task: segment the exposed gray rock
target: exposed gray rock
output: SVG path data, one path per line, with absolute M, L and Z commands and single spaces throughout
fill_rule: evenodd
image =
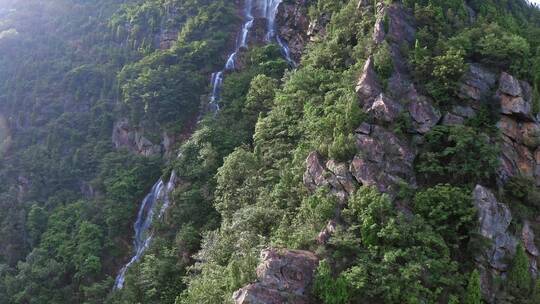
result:
M 472 107 L 468 106 L 454 106 L 452 109 L 452 113 L 461 117 L 469 119 L 474 117 L 476 116 L 476 112 Z
M 466 99 L 471 99 L 475 101 L 480 101 L 483 97 L 488 96 L 491 91 L 494 87 L 497 80 L 495 74 L 489 71 L 480 65 L 476 64 L 470 64 L 467 71 L 463 77 L 460 87 L 459 92 L 459 97 Z
M 308 291 L 313 279 L 315 270 L 318 264 L 318 258 L 312 253 L 307 251 L 280 249 L 269 248 L 262 251 L 261 256 L 261 263 L 257 268 L 257 272 L 258 282 L 249 285 L 240 289 L 233 294 L 233 299 L 236 304 L 280 304 L 284 303 L 297 304 L 306 304 L 311 303 Z
M 382 11 L 377 18 L 377 19 L 374 26 L 374 31 L 372 36 L 373 42 L 377 45 L 383 42 L 385 38 L 386 32 L 385 33 L 384 19 L 386 18 L 386 14 Z
M 388 6 L 387 13 L 389 22 L 388 23 L 388 37 L 391 41 L 401 43 L 406 42 L 410 44 L 414 43 L 416 35 L 416 32 L 414 22 L 414 18 L 411 13 L 399 3 L 395 2 Z
M 321 187 L 328 187 L 331 193 L 332 193 L 343 203 L 345 202 L 349 195 L 354 192 L 358 185 L 351 174 L 348 169 L 348 164 L 337 162 L 333 160 L 328 160 L 326 163 L 323 158 L 319 153 L 315 151 L 309 154 L 306 160 L 306 170 L 303 177 L 304 185 L 312 192 Z
M 530 266 L 530 271 L 536 276 L 538 272 L 537 265 L 537 259 L 540 253 L 535 243 L 535 235 L 533 229 L 532 229 L 529 221 L 524 221 L 522 230 L 521 235 L 521 240 L 526 252 L 529 256 Z
M 160 154 L 162 151 L 161 145 L 153 143 L 142 135 L 140 131 L 136 128 L 131 127 L 127 119 L 121 119 L 114 124 L 113 130 L 112 139 L 114 145 L 116 149 L 124 147 L 135 153 L 145 156 L 150 156 Z
M 377 76 L 374 69 L 373 57 L 370 56 L 367 60 L 364 65 L 363 71 L 360 77 L 356 87 L 356 92 L 360 98 L 360 103 L 365 106 L 370 104 L 374 99 L 382 93 L 382 89 L 377 79 Z
M 515 97 L 521 96 L 522 92 L 521 86 L 519 81 L 511 75 L 507 73 L 503 72 L 500 77 L 499 82 L 499 90 L 504 94 Z
M 326 244 L 330 238 L 335 232 L 337 228 L 337 222 L 334 220 L 330 220 L 327 224 L 323 230 L 318 234 L 317 238 L 317 242 L 320 244 Z
M 328 23 L 330 18 L 325 14 L 323 14 L 323 15 L 316 19 L 310 21 L 307 32 L 307 37 L 308 35 L 309 40 L 313 42 L 318 41 L 323 37 L 326 36 L 326 26 Z
M 359 152 L 354 158 L 350 167 L 351 172 L 358 182 L 367 186 L 376 186 L 380 191 L 391 195 L 396 193 L 398 183 L 403 181 L 412 186 L 416 185 L 416 181 L 413 166 L 413 162 L 415 158 L 415 152 L 403 141 L 394 134 L 379 126 L 373 125 L 370 134 L 357 133 L 357 140 L 356 144 Z
M 526 82 L 521 82 L 509 74 L 503 72 L 499 80 L 499 89 L 496 96 L 500 101 L 502 114 L 514 116 L 519 119 L 531 121 L 534 120 L 532 113 L 532 95 L 530 86 Z
M 512 216 L 510 210 L 505 204 L 499 203 L 493 193 L 488 189 L 477 184 L 473 192 L 474 203 L 478 211 L 479 229 L 479 233 L 491 242 L 491 245 L 484 253 L 485 260 L 491 268 L 500 271 L 506 271 L 508 267 L 508 262 L 506 258 L 514 255 L 517 242 L 513 235 L 508 230 L 512 220 Z
M 422 100 L 418 99 L 410 102 L 408 108 L 411 116 L 413 120 L 413 126 L 416 131 L 421 134 L 424 134 L 430 131 L 441 119 L 441 115 L 439 111 L 433 107 L 431 103 L 426 99 Z
M 403 110 L 403 106 L 385 95 L 386 94 L 381 93 L 370 106 L 365 111 L 372 116 L 376 121 L 386 123 L 390 123 L 395 121 Z
M 502 115 L 497 125 L 502 135 L 502 142 L 500 143 L 501 151 L 500 159 L 501 163 L 498 173 L 499 182 L 503 184 L 507 181 L 509 177 L 520 175 L 536 178 L 537 184 L 540 184 L 540 167 L 536 157 L 536 153 L 535 149 L 540 145 L 540 125 L 536 122 L 522 122 L 511 116 Z

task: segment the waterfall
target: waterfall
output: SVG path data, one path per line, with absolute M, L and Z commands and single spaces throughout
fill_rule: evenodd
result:
M 166 186 L 161 178 L 156 182 L 150 191 L 143 200 L 137 215 L 137 219 L 134 226 L 133 255 L 129 262 L 122 267 L 115 280 L 114 289 L 122 289 L 125 281 L 125 275 L 128 269 L 141 258 L 145 251 L 149 246 L 153 236 L 150 230 L 154 217 L 155 212 L 158 207 L 157 204 L 161 203 L 161 207 L 159 209 L 158 219 L 161 219 L 170 205 L 170 200 L 169 195 L 174 189 L 176 182 L 176 173 L 173 171 Z
M 222 70 L 212 73 L 211 81 L 212 93 L 209 104 L 209 108 L 213 113 L 217 113 L 220 109 L 219 102 L 224 75 L 226 71 L 230 71 L 235 69 L 238 52 L 243 48 L 248 48 L 248 43 L 249 33 L 253 26 L 255 18 L 265 18 L 267 21 L 267 31 L 265 39 L 268 43 L 275 41 L 280 47 L 284 57 L 292 67 L 296 65 L 291 58 L 289 49 L 286 43 L 278 36 L 275 21 L 279 5 L 283 0 L 244 0 L 243 15 L 244 22 L 236 40 L 235 50 L 229 55 L 226 64 Z M 162 204 L 159 210 L 158 219 L 162 218 L 167 209 L 170 205 L 169 195 L 174 189 L 176 181 L 176 173 L 173 171 L 168 183 L 165 186 L 162 179 L 158 180 L 151 190 L 143 200 L 140 207 L 134 227 L 135 234 L 133 244 L 134 248 L 132 257 L 129 262 L 122 267 L 115 280 L 114 289 L 122 289 L 124 284 L 126 271 L 135 263 L 138 262 L 150 244 L 153 236 L 151 231 L 151 227 L 154 217 L 155 210 L 158 208 L 156 204 Z
M 249 33 L 253 26 L 255 18 L 263 18 L 267 20 L 267 32 L 265 38 L 266 42 L 270 43 L 275 41 L 280 47 L 283 56 L 289 64 L 293 67 L 297 65 L 291 57 L 289 47 L 281 37 L 277 33 L 276 22 L 276 18 L 279 6 L 283 0 L 244 0 L 243 15 L 244 22 L 236 40 L 235 50 L 229 56 L 223 69 L 212 74 L 211 84 L 212 90 L 212 94 L 210 98 L 210 110 L 214 113 L 219 112 L 220 108 L 219 103 L 224 74 L 227 71 L 235 70 L 238 53 L 242 48 L 248 48 L 248 43 Z

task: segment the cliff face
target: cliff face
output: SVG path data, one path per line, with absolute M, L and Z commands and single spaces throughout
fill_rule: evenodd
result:
M 390 197 L 397 208 L 407 213 L 412 209 L 412 202 L 405 199 L 398 193 L 404 184 L 413 189 L 425 187 L 426 181 L 417 182 L 415 166 L 421 154 L 425 150 L 426 136 L 437 126 L 462 126 L 479 115 L 489 99 L 489 106 L 496 109 L 494 115 L 499 132 L 481 139 L 500 147 L 499 160 L 495 183 L 488 183 L 487 187 L 477 184 L 471 195 L 476 211 L 476 230 L 487 242 L 485 249 L 476 252 L 475 265 L 480 269 L 482 292 L 485 300 L 491 303 L 501 301 L 499 281 L 507 277 L 518 244 L 522 244 L 529 258 L 529 275 L 536 276 L 538 252 L 535 236 L 529 220 L 525 220 L 522 228 L 516 230 L 509 226 L 514 222 L 508 201 L 497 199 L 494 193 L 500 193 L 511 178 L 525 177 L 539 185 L 538 176 L 540 169 L 538 156 L 540 121 L 538 115 L 533 112 L 533 95 L 531 85 L 503 71 L 495 71 L 479 62 L 468 62 L 467 67 L 456 85 L 456 95 L 458 99 L 451 107 L 443 106 L 417 89 L 417 80 L 413 74 L 411 65 L 403 48 L 414 48 L 418 28 L 412 11 L 398 3 L 388 4 L 378 3 L 374 8 L 370 1 L 358 1 L 357 11 L 376 10 L 370 45 L 375 49 L 383 45 L 388 48 L 392 74 L 384 76 L 376 73 L 374 63 L 376 54 L 369 54 L 359 75 L 356 87 L 358 105 L 367 115 L 367 121 L 357 126 L 354 134 L 357 153 L 348 161 L 327 158 L 313 150 L 306 159 L 303 180 L 305 187 L 313 193 L 321 189 L 328 189 L 340 202 L 338 209 L 344 209 L 351 195 L 358 187 L 373 186 Z M 288 41 L 294 55 L 304 47 L 310 33 L 317 33 L 311 40 L 324 39 L 323 27 L 317 25 L 322 20 L 312 20 L 308 31 L 302 30 L 309 23 L 302 8 L 297 3 L 282 6 L 278 23 L 283 25 L 281 33 Z M 316 240 L 321 244 L 331 243 L 333 234 L 343 221 L 338 211 L 319 234 Z M 249 291 L 250 302 L 239 296 L 235 298 L 237 303 L 258 303 L 265 293 L 251 285 L 236 293 L 240 295 Z M 409 122 L 404 134 L 397 134 L 391 126 L 403 118 Z M 476 13 L 468 6 L 471 23 Z M 311 275 L 304 275 L 306 283 L 310 283 Z M 534 214 L 530 220 L 537 220 Z M 259 284 L 265 284 L 261 278 Z
M 17 10 L 0 10 L 0 51 L 8 59 L 0 61 L 0 179 L 0 272 L 0 303 L 52 302 L 71 303 L 239 303 L 470 303 L 481 298 L 488 303 L 526 303 L 540 292 L 532 283 L 538 281 L 540 190 L 540 58 L 537 53 L 540 13 L 519 0 L 504 6 L 498 1 L 240 0 L 62 1 L 33 1 L 17 4 Z

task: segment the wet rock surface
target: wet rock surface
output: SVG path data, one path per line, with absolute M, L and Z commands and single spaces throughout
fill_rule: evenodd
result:
M 280 4 L 276 18 L 276 22 L 278 29 L 278 34 L 287 44 L 291 52 L 291 56 L 295 62 L 299 62 L 304 49 L 309 39 L 308 32 L 310 29 L 310 23 L 307 17 L 307 9 L 305 0 L 296 0 L 292 1 L 283 2 Z M 311 26 L 311 31 L 321 32 L 321 29 L 315 30 L 315 26 Z

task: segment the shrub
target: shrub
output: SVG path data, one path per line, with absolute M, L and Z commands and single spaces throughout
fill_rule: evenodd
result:
M 426 142 L 423 153 L 421 153 L 417 163 L 416 169 L 427 184 L 434 184 L 444 181 L 448 181 L 452 184 L 460 184 L 465 185 L 488 180 L 492 178 L 498 166 L 498 147 L 490 142 L 486 135 L 466 126 L 437 126 L 430 131 L 426 136 Z
M 417 193 L 414 199 L 414 205 L 415 211 L 422 215 L 427 222 L 432 226 L 434 230 L 440 233 L 448 244 L 457 248 L 460 241 L 468 237 L 469 232 L 473 225 L 473 219 L 475 212 L 472 201 L 472 197 L 469 191 L 463 188 L 453 187 L 447 184 L 441 184 L 431 188 L 427 189 Z
M 469 278 L 464 304 L 482 304 L 481 288 L 480 281 L 480 276 L 478 270 L 475 269 L 471 274 Z
M 338 276 L 337 278 L 334 278 L 329 264 L 326 260 L 320 261 L 320 263 L 316 271 L 313 288 L 315 295 L 325 304 L 344 304 L 349 303 L 349 293 L 346 279 L 342 276 Z

